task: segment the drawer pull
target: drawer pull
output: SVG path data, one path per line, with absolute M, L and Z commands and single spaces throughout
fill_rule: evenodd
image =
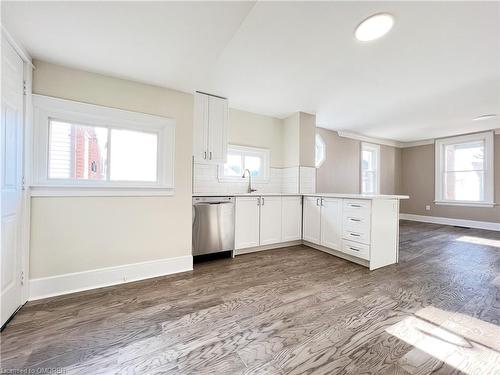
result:
M 349 247 L 350 249 L 350 250 L 359 252 L 360 251 L 362 250 L 353 247 Z
M 350 207 L 359 208 L 363 207 L 362 206 L 358 204 L 349 204 Z
M 350 221 L 357 222 L 361 222 L 361 219 L 351 218 L 349 218 Z
M 361 235 L 356 233 L 350 232 L 349 235 L 352 236 L 356 237 L 360 237 Z

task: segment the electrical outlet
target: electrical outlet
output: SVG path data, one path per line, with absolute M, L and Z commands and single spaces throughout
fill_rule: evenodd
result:
M 430 205 L 426 205 L 425 209 L 428 211 L 430 211 L 431 208 Z

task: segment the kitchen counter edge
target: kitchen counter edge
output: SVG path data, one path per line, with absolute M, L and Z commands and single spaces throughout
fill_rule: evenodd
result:
M 356 194 L 328 193 L 257 193 L 238 193 L 234 194 L 222 193 L 198 193 L 192 194 L 192 197 L 238 197 L 261 196 L 309 196 L 314 197 L 335 198 L 358 199 L 369 199 L 367 200 L 376 199 L 398 199 L 400 200 L 405 199 L 409 199 L 409 196 L 405 195 L 384 195 L 382 194 L 378 195 Z

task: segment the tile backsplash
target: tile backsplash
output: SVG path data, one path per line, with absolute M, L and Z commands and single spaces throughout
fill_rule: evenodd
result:
M 304 167 L 300 166 L 299 177 L 300 175 L 299 192 L 302 194 L 308 194 L 316 192 L 316 168 L 310 167 Z
M 252 182 L 252 187 L 259 192 L 266 193 L 297 193 L 301 192 L 310 193 L 315 193 L 315 168 L 308 168 L 291 167 L 287 168 L 270 168 L 270 179 L 266 182 Z M 241 180 L 241 182 L 234 181 L 219 181 L 218 176 L 218 166 L 211 164 L 201 164 L 195 163 L 193 167 L 193 194 L 200 194 L 206 193 L 215 194 L 226 194 L 243 193 L 247 192 L 248 182 L 247 178 Z

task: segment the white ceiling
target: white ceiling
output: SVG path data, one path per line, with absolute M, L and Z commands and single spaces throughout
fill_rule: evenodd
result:
M 69 66 L 191 92 L 199 90 L 227 96 L 232 107 L 279 117 L 298 111 L 316 113 L 318 126 L 400 141 L 411 141 L 500 127 L 500 118 L 473 122 L 472 118 L 483 114 L 500 113 L 500 2 L 175 2 L 10 2 L 2 1 L 2 22 L 14 37 L 36 58 Z M 382 39 L 369 43 L 358 42 L 353 37 L 353 30 L 361 20 L 376 12 L 388 12 L 396 16 L 395 28 Z

